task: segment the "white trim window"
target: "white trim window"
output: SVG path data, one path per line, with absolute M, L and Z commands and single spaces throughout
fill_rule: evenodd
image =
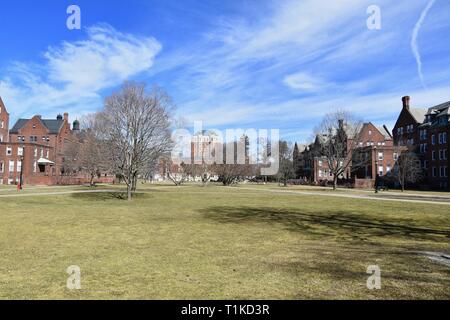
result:
M 0 161 L 0 173 L 4 173 L 4 162 L 2 161 Z
M 7 156 L 11 156 L 12 154 L 12 147 L 7 147 L 6 150 L 6 154 Z
M 9 163 L 9 173 L 13 173 L 15 168 L 15 162 L 12 160 L 10 160 Z

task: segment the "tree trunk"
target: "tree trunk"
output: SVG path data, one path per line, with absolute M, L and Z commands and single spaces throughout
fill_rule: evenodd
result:
M 132 188 L 131 184 L 128 184 L 127 187 L 127 200 L 130 201 L 132 200 Z
M 336 175 L 333 177 L 333 190 L 336 190 L 338 185 L 338 179 Z

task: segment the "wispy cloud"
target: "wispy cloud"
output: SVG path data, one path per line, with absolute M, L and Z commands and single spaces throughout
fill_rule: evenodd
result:
M 308 73 L 302 72 L 292 74 L 285 77 L 283 81 L 285 85 L 295 90 L 306 92 L 316 92 L 320 91 L 324 89 L 330 85 L 318 77 L 315 77 Z
M 102 91 L 109 89 L 138 74 L 150 69 L 154 62 L 155 57 L 161 50 L 160 42 L 151 37 L 139 37 L 119 32 L 110 26 L 103 24 L 86 29 L 86 39 L 74 42 L 64 42 L 57 46 L 49 47 L 43 55 L 43 62 L 40 64 L 16 62 L 9 67 L 4 77 L 0 78 L 0 94 L 10 110 L 15 115 L 29 115 L 37 109 L 42 113 L 53 113 L 65 111 L 69 111 L 80 114 L 100 107 L 102 102 Z
M 422 61 L 417 42 L 418 36 L 421 28 L 425 20 L 430 9 L 431 9 L 435 2 L 435 0 L 430 0 L 427 4 L 425 8 L 422 12 L 419 19 L 414 28 L 413 31 L 411 42 L 411 47 L 417 63 L 418 73 L 423 87 L 426 88 L 426 83 L 425 85 L 424 77 L 422 71 Z

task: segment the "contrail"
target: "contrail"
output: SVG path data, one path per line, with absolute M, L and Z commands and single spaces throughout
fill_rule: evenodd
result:
M 434 4 L 436 0 L 430 0 L 427 5 L 425 9 L 422 12 L 420 18 L 416 24 L 413 31 L 411 43 L 411 47 L 414 55 L 415 56 L 418 68 L 418 73 L 422 84 L 425 89 L 426 87 L 424 79 L 422 72 L 422 63 L 421 58 L 417 44 L 417 40 L 420 29 L 429 11 L 432 7 Z

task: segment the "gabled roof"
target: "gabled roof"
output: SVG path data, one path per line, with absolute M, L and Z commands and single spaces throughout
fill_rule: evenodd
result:
M 10 115 L 9 114 L 7 110 L 6 107 L 3 102 L 2 98 L 0 96 L 0 107 L 3 106 L 4 111 L 5 109 L 6 114 Z
M 425 121 L 426 113 L 427 115 L 427 111 L 426 109 L 416 108 L 410 108 L 409 111 L 410 113 L 414 118 L 417 122 L 418 123 L 422 123 Z
M 444 114 L 448 114 L 448 110 L 450 107 L 450 101 L 449 101 L 436 106 L 432 107 L 428 109 L 428 115 L 435 114 L 443 115 Z
M 450 107 L 450 101 L 449 101 L 442 103 L 428 109 L 428 114 L 431 114 L 439 112 Z
M 376 126 L 376 127 L 381 134 L 386 138 L 384 139 L 390 140 L 392 139 L 392 135 L 391 134 L 385 126 Z
M 64 123 L 64 120 L 60 119 L 40 119 L 44 126 L 49 130 L 49 134 L 58 134 L 62 127 Z M 21 129 L 27 124 L 30 119 L 19 119 L 10 131 L 11 134 L 18 134 L 19 130 Z

